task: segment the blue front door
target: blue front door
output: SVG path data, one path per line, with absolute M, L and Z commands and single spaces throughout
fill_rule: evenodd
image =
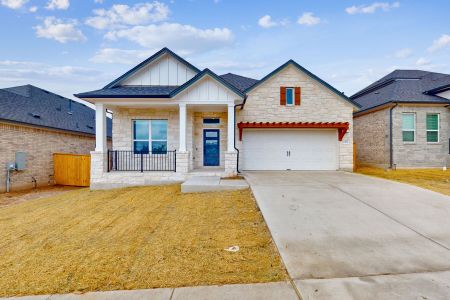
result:
M 203 136 L 203 148 L 204 166 L 220 166 L 220 146 L 219 129 L 204 129 Z

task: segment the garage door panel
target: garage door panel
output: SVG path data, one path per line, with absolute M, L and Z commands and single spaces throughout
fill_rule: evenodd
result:
M 243 143 L 243 170 L 249 170 L 337 170 L 337 130 L 248 130 L 244 132 Z

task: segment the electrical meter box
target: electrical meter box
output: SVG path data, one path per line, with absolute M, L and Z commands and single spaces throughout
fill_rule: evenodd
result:
M 27 154 L 24 152 L 16 152 L 15 154 L 15 158 L 16 170 L 21 171 L 25 170 L 26 168 L 26 162 Z

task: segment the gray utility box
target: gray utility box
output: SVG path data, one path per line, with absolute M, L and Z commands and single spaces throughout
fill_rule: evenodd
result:
M 25 170 L 26 168 L 26 162 L 27 154 L 24 152 L 16 152 L 15 154 L 15 158 L 16 170 L 21 171 Z

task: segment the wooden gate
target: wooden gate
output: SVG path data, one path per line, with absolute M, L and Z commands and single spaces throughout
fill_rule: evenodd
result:
M 54 169 L 54 177 L 55 183 L 59 185 L 80 186 L 90 186 L 90 155 L 65 154 L 63 153 L 53 153 Z

